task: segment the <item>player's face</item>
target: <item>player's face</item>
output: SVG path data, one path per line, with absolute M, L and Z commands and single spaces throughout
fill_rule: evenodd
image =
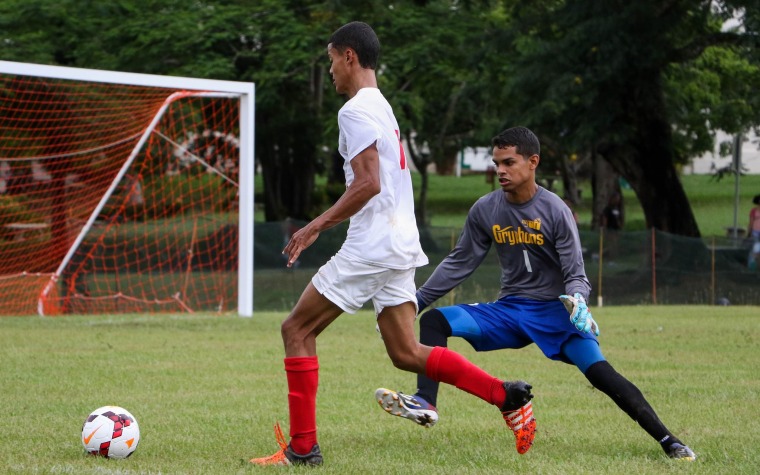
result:
M 347 92 L 348 72 L 347 64 L 345 55 L 332 47 L 332 43 L 330 43 L 327 48 L 328 56 L 330 60 L 330 68 L 329 72 L 332 78 L 333 84 L 338 94 L 344 94 Z
M 516 147 L 512 146 L 504 148 L 493 147 L 493 162 L 496 168 L 496 172 L 500 187 L 509 194 L 519 197 L 526 195 L 532 196 L 532 193 L 535 189 L 535 170 L 539 160 L 538 154 L 527 157 L 517 153 Z

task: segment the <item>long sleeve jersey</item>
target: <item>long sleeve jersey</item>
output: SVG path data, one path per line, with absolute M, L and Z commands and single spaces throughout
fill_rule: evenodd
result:
M 499 189 L 480 198 L 470 209 L 462 232 L 455 247 L 437 267 L 429 278 L 418 290 L 418 295 L 425 304 L 430 304 L 467 279 L 483 261 L 493 244 L 496 248 L 501 270 L 501 285 L 498 297 L 516 296 L 540 300 L 552 300 L 563 294 L 573 295 L 576 291 L 588 299 L 591 287 L 586 276 L 577 227 L 571 210 L 557 195 L 539 186 L 537 192 L 528 202 L 520 204 L 509 203 L 504 192 Z

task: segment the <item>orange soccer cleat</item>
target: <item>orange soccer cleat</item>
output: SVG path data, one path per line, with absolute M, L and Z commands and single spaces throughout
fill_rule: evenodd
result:
M 265 457 L 251 459 L 250 463 L 257 465 L 309 465 L 314 466 L 323 464 L 322 455 L 318 444 L 314 444 L 310 452 L 305 455 L 300 455 L 295 453 L 287 442 L 278 422 L 274 427 L 276 440 L 281 449 L 272 455 Z
M 531 400 L 534 396 L 531 393 L 532 386 L 524 381 L 518 381 L 510 382 L 504 382 L 504 388 L 508 394 L 505 402 L 501 409 L 502 415 L 507 425 L 514 433 L 516 440 L 516 449 L 519 454 L 523 454 L 527 452 L 533 444 L 536 430 L 536 422 L 533 412 Z

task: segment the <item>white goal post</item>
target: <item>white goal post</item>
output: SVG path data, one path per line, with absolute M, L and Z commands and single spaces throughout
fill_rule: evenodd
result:
M 253 313 L 253 270 L 254 212 L 254 133 L 255 87 L 254 83 L 131 73 L 0 61 L 0 77 L 12 82 L 16 78 L 41 78 L 55 81 L 91 84 L 109 84 L 133 87 L 165 89 L 167 93 L 163 104 L 157 104 L 155 116 L 142 130 L 130 145 L 131 149 L 100 199 L 86 218 L 82 217 L 81 229 L 66 252 L 61 251 L 56 265 L 39 266 L 50 271 L 28 271 L 20 264 L 17 276 L 27 276 L 33 272 L 50 278 L 40 292 L 37 310 L 40 315 L 46 315 L 45 300 L 56 288 L 58 282 L 88 233 L 98 222 L 102 222 L 107 202 L 124 187 L 123 183 L 138 155 L 145 154 L 151 140 L 158 140 L 158 135 L 170 143 L 173 150 L 182 152 L 207 173 L 216 173 L 237 187 L 236 211 L 238 215 L 237 230 L 237 312 L 240 316 L 251 317 Z M 236 179 L 232 180 L 206 161 L 210 155 L 198 156 L 177 138 L 164 136 L 155 128 L 159 121 L 173 119 L 165 116 L 171 104 L 178 99 L 190 97 L 201 99 L 227 98 L 237 102 L 234 110 L 240 116 L 226 119 L 228 124 L 235 120 L 235 150 L 240 150 L 235 170 Z M 44 239 L 53 240 L 57 231 L 50 219 L 19 218 L 13 223 L 0 222 L 8 231 L 6 247 L 0 246 L 0 253 L 25 253 L 23 245 L 37 239 L 42 247 Z M 196 268 L 190 265 L 201 238 L 199 233 L 203 223 L 195 218 L 185 226 L 191 236 L 187 255 L 175 260 L 187 265 L 179 273 L 185 280 L 185 291 L 193 286 L 187 282 Z M 31 151 L 21 153 L 9 148 L 10 152 L 0 148 L 0 168 L 4 161 L 13 164 L 37 162 L 48 148 L 36 144 Z M 92 149 L 77 150 L 69 146 L 57 156 L 94 153 Z M 7 132 L 0 136 L 0 141 L 17 143 L 21 141 Z M 30 112 L 16 113 L 15 118 L 34 114 L 30 105 Z M 130 115 L 129 108 L 126 103 L 121 113 Z M 178 296 L 181 307 L 191 310 Z M 47 197 L 45 202 L 55 202 L 56 197 Z M 47 169 L 37 175 L 51 174 Z M 71 176 L 60 173 L 61 179 Z M 0 119 L 0 130 L 5 126 Z M 114 218 L 113 223 L 118 223 L 120 219 Z M 64 127 L 52 126 L 65 131 Z M 81 146 L 92 146 L 90 142 Z M 67 182 L 65 187 L 74 186 Z M 0 106 L 3 97 L 0 92 Z M 30 233 L 37 233 L 29 239 Z

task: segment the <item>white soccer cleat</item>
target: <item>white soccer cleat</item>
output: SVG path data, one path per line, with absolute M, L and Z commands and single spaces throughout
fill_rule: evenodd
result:
M 438 414 L 436 408 L 420 397 L 412 396 L 384 388 L 378 388 L 375 393 L 375 397 L 381 407 L 389 414 L 409 419 L 422 426 L 429 428 L 436 424 L 438 420 Z

